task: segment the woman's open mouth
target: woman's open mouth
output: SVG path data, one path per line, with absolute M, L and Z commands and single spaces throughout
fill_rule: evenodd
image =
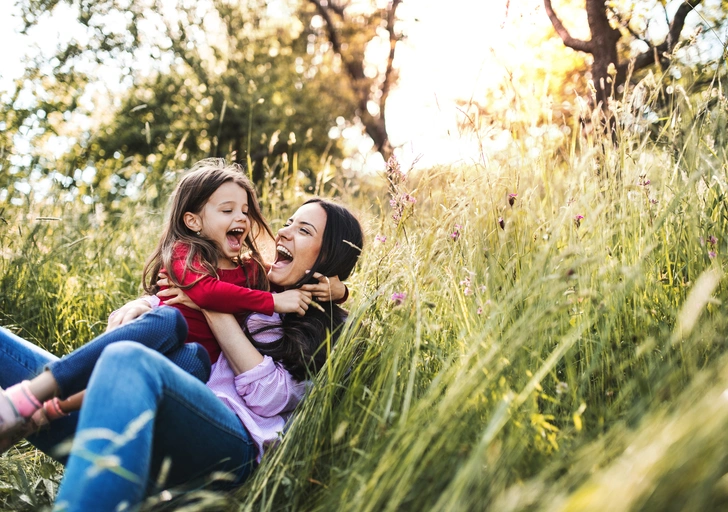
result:
M 273 266 L 284 266 L 289 264 L 293 261 L 293 256 L 289 250 L 281 245 L 277 245 L 276 250 L 277 250 L 276 259 Z

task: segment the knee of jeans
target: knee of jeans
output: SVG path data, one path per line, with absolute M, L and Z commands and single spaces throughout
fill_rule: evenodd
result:
M 181 312 L 176 308 L 169 306 L 163 306 L 156 309 L 155 313 L 159 315 L 160 319 L 165 322 L 165 326 L 171 331 L 174 331 L 180 343 L 182 343 L 187 339 L 188 329 L 187 323 Z
M 142 366 L 142 362 L 150 358 L 159 355 L 153 350 L 148 348 L 137 342 L 131 341 L 120 341 L 108 345 L 101 351 L 97 365 L 111 364 L 117 367 L 132 368 L 138 368 Z

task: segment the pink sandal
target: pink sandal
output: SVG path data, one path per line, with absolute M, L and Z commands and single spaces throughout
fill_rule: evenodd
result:
M 25 419 L 21 416 L 4 390 L 0 387 L 0 439 L 3 439 L 9 436 L 13 431 L 21 426 Z

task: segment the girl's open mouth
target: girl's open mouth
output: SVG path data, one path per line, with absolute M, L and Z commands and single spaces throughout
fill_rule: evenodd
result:
M 245 233 L 245 230 L 241 228 L 236 228 L 228 231 L 226 236 L 229 247 L 234 251 L 238 252 L 241 248 L 242 244 L 242 240 Z

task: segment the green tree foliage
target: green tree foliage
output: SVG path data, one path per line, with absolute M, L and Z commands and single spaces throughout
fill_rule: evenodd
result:
M 126 196 L 138 194 L 141 186 L 154 206 L 178 171 L 203 156 L 225 156 L 247 164 L 252 177 L 258 182 L 294 172 L 306 172 L 313 183 L 316 171 L 343 156 L 339 141 L 328 136 L 332 127 L 359 126 L 368 132 L 372 119 L 384 127 L 383 107 L 388 89 L 397 78 L 392 65 L 393 47 L 384 66 L 387 79 L 377 81 L 369 71 L 359 82 L 349 77 L 353 62 L 364 70 L 364 51 L 382 23 L 394 25 L 394 12 L 387 18 L 374 5 L 345 20 L 343 16 L 332 30 L 324 31 L 320 13 L 310 3 L 256 1 L 241 3 L 216 1 L 167 3 L 159 0 L 132 1 L 100 0 L 78 3 L 43 0 L 19 4 L 25 29 L 30 32 L 57 9 L 69 5 L 78 12 L 79 35 L 61 45 L 53 57 L 42 56 L 27 65 L 26 73 L 0 104 L 0 122 L 4 128 L 0 164 L 11 171 L 0 182 L 11 198 L 18 182 L 48 175 L 74 193 L 115 208 Z M 378 100 L 375 115 L 369 113 L 360 89 Z M 25 152 L 16 147 L 19 139 L 30 146 Z M 48 147 L 62 148 L 53 154 Z M 385 82 L 387 90 L 376 92 Z

